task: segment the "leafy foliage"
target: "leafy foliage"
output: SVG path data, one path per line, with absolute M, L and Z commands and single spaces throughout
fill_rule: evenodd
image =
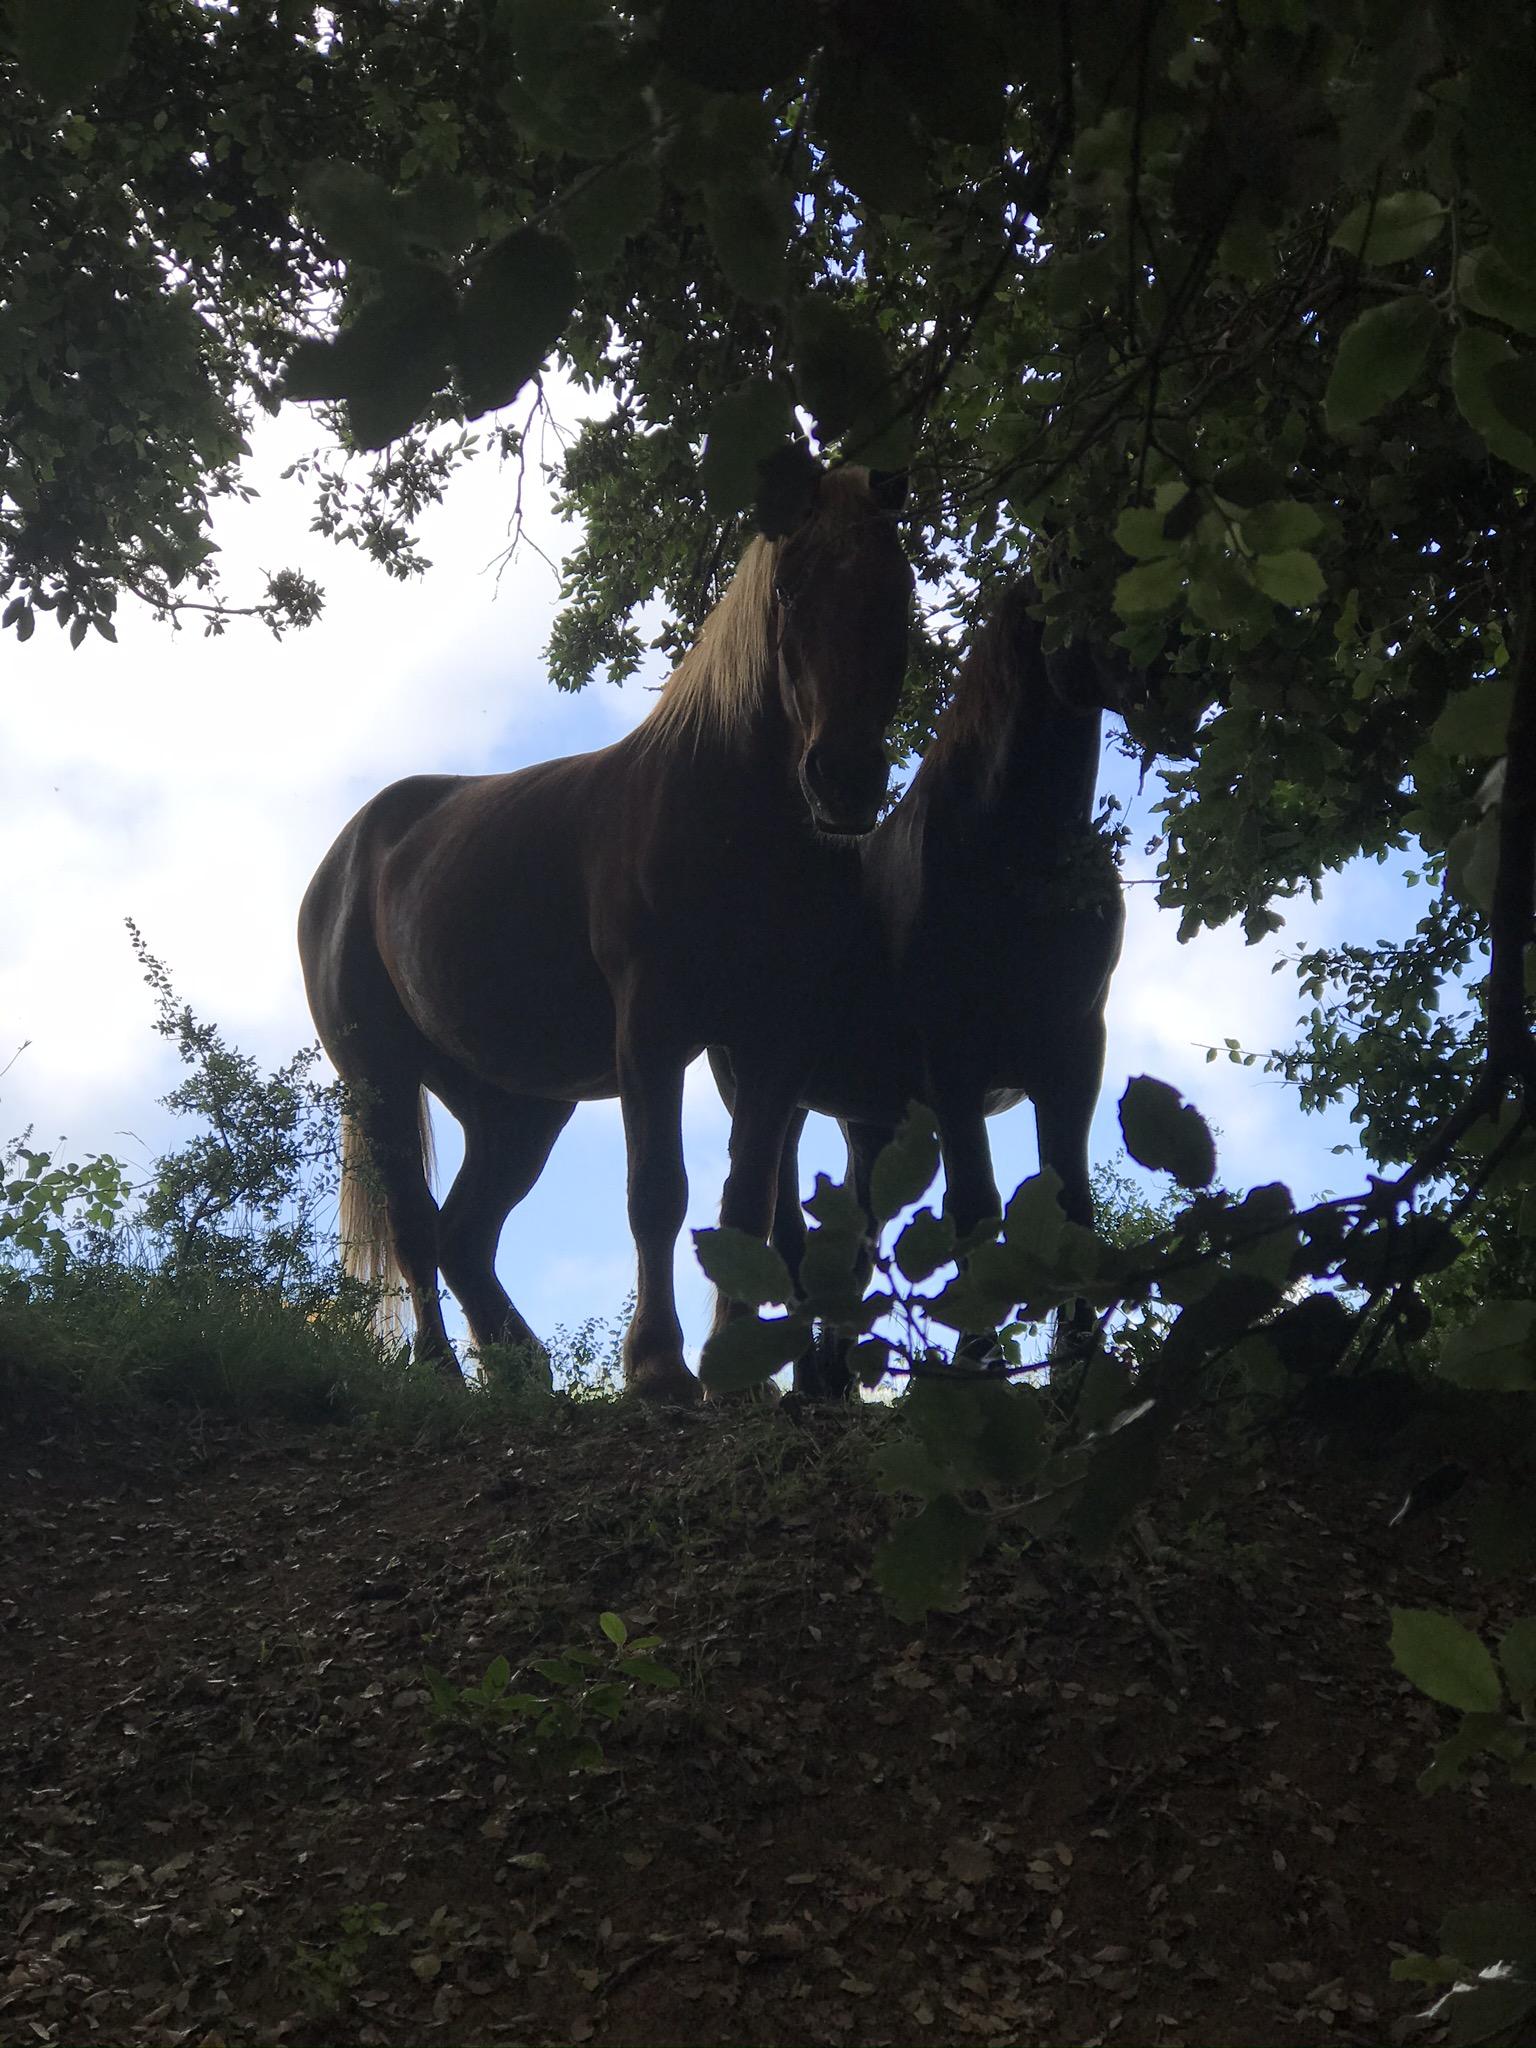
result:
M 552 1775 L 601 1769 L 606 1757 L 596 1730 L 613 1728 L 645 1689 L 673 1691 L 682 1681 L 650 1654 L 661 1645 L 659 1635 L 631 1637 L 621 1616 L 607 1611 L 598 1618 L 603 1650 L 568 1647 L 555 1656 L 532 1658 L 526 1670 L 548 1690 L 513 1690 L 511 1667 L 504 1656 L 494 1658 L 477 1684 L 457 1686 L 429 1665 L 424 1674 L 434 1712 L 443 1724 L 468 1724 L 493 1735 L 506 1734 L 537 1769 Z

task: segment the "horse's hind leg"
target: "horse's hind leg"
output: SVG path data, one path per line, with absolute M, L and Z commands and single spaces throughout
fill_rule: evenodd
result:
M 464 1160 L 442 1205 L 438 1226 L 438 1247 L 443 1276 L 464 1310 L 476 1347 L 499 1343 L 528 1345 L 542 1354 L 543 1346 L 501 1286 L 495 1270 L 496 1253 L 505 1219 L 530 1191 L 541 1174 L 555 1142 L 574 1111 L 573 1103 L 503 1095 L 484 1090 L 467 1099 L 456 1091 L 443 1097 L 465 1128 Z
M 1105 1029 L 1102 1015 L 1085 1020 L 1070 1044 L 1064 1037 L 1049 1065 L 1050 1085 L 1042 1084 L 1034 1106 L 1041 1167 L 1052 1167 L 1062 1180 L 1061 1206 L 1068 1220 L 1090 1230 L 1095 1224 L 1089 1149 L 1090 1130 L 1101 1087 L 1105 1049 Z M 1084 1343 L 1097 1321 L 1090 1303 L 1081 1297 L 1059 1313 L 1053 1349 Z
M 419 1092 L 413 1087 L 408 1092 L 377 1096 L 360 1106 L 358 1113 L 372 1167 L 380 1182 L 396 1262 L 410 1293 L 416 1326 L 415 1356 L 433 1361 L 443 1376 L 459 1384 L 462 1376 L 444 1325 L 438 1286 L 438 1208 L 429 1188 L 423 1161 Z

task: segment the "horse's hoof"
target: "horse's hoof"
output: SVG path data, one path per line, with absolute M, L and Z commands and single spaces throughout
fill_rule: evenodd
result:
M 769 1379 L 753 1386 L 722 1391 L 705 1390 L 705 1402 L 712 1406 L 777 1406 L 785 1396 L 775 1380 Z
M 703 1399 L 703 1390 L 697 1378 L 683 1365 L 670 1365 L 638 1370 L 628 1378 L 627 1391 L 648 1402 L 681 1406 L 695 1406 Z

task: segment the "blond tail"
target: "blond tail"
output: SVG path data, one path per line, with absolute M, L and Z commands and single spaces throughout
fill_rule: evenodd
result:
M 339 1223 L 344 1269 L 348 1275 L 379 1292 L 374 1324 L 381 1342 L 397 1347 L 408 1343 L 413 1322 L 409 1293 L 397 1260 L 388 1221 L 384 1187 L 358 1120 L 348 1112 L 342 1115 Z M 435 1147 L 426 1093 L 418 1090 L 418 1132 L 424 1173 L 430 1187 L 436 1175 Z

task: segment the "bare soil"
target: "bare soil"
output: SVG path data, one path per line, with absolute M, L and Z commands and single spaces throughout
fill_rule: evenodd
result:
M 1420 1994 L 1387 1978 L 1394 1952 L 1429 1946 L 1443 1908 L 1522 1888 L 1521 1802 L 1497 1783 L 1422 1798 L 1414 1788 L 1443 1717 L 1396 1678 L 1387 1653 L 1388 1606 L 1444 1606 L 1480 1623 L 1490 1594 L 1450 1520 L 1388 1521 L 1412 1474 L 1280 1448 L 1203 1522 L 1187 1524 L 1178 1499 L 1207 1461 L 1196 1443 L 1125 1565 L 1088 1570 L 1060 1542 L 984 1563 L 963 1610 L 916 1628 L 891 1619 L 869 1582 L 870 1553 L 893 1512 L 864 1477 L 879 1414 L 675 1414 L 569 1405 L 507 1439 L 413 1448 L 360 1433 L 69 1421 L 0 1449 L 0 2042 L 394 2043 L 1374 2043 L 1423 2037 Z M 422 1666 L 474 1681 L 488 1665 L 597 1644 L 602 1610 L 658 1633 L 679 1689 L 637 1692 L 602 1738 L 600 1771 L 549 1776 L 525 1735 L 445 1725 L 432 1711 Z

